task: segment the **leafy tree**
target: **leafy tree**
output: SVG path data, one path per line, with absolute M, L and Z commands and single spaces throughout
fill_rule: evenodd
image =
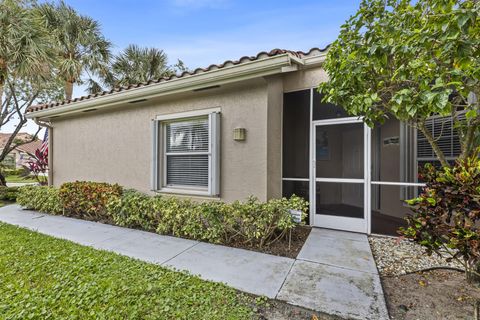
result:
M 87 82 L 89 92 L 95 92 L 102 89 L 94 79 L 107 73 L 110 56 L 110 51 L 111 43 L 105 38 L 101 32 L 99 23 L 95 20 L 87 16 L 80 15 L 71 7 L 61 1 L 56 5 L 52 3 L 46 3 L 39 6 L 38 9 L 45 18 L 47 27 L 50 29 L 54 38 L 54 45 L 57 52 L 58 64 L 57 75 L 63 80 L 65 88 L 65 99 L 71 99 L 72 97 L 74 84 L 82 84 Z
M 37 138 L 38 131 L 28 139 L 18 139 L 17 135 L 27 122 L 25 115 L 26 109 L 33 104 L 55 99 L 61 94 L 53 74 L 54 55 L 52 54 L 50 36 L 38 11 L 33 9 L 31 1 L 1 0 L 0 6 L 0 130 L 8 124 L 15 124 L 14 130 L 0 152 L 0 164 L 11 151 L 21 145 L 33 141 Z M 0 171 L 0 185 L 6 185 L 5 178 Z
M 418 129 L 425 135 L 443 166 L 450 166 L 432 134 L 425 125 L 426 120 L 433 115 L 452 116 L 455 126 L 459 132 L 462 150 L 460 159 L 465 159 L 471 156 L 479 142 L 480 112 L 480 1 L 470 0 L 363 0 L 357 13 L 342 26 L 339 37 L 330 47 L 324 67 L 329 75 L 329 81 L 320 85 L 319 90 L 324 96 L 325 101 L 341 105 L 353 116 L 363 116 L 366 123 L 371 126 L 377 123 L 382 123 L 386 118 L 394 117 Z
M 110 87 L 122 86 L 155 80 L 165 76 L 169 76 L 178 71 L 183 71 L 188 70 L 180 59 L 174 66 L 167 65 L 167 55 L 161 50 L 156 48 L 140 47 L 132 43 L 120 53 L 115 56 L 111 64 L 110 73 L 107 77 L 104 77 L 104 82 Z

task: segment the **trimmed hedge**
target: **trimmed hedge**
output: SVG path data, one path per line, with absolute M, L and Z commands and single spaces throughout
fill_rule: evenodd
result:
M 113 184 L 94 182 L 80 181 L 64 183 L 60 186 L 59 195 L 64 210 L 64 214 L 71 216 L 100 221 L 111 220 L 106 208 L 108 201 L 113 198 L 120 197 L 123 191 L 123 188 L 117 184 Z
M 243 202 L 226 203 L 219 201 L 196 202 L 188 199 L 158 196 L 149 196 L 134 190 L 123 190 L 120 186 L 103 183 L 87 182 L 64 183 L 59 189 L 48 187 L 21 187 L 19 194 L 18 203 L 27 208 L 57 214 L 61 212 L 65 215 L 98 221 L 107 221 L 122 226 L 181 237 L 222 244 L 239 243 L 254 247 L 262 247 L 267 246 L 286 236 L 287 232 L 297 226 L 290 214 L 289 209 L 302 211 L 304 215 L 308 208 L 308 202 L 297 196 L 293 196 L 289 199 L 273 199 L 263 203 L 252 197 Z
M 267 246 L 285 236 L 287 232 L 296 226 L 290 215 L 289 209 L 299 210 L 305 213 L 308 207 L 308 203 L 300 197 L 293 196 L 289 199 L 273 199 L 263 203 L 252 197 L 244 202 L 225 203 L 218 201 L 196 202 L 186 199 L 159 196 L 151 197 L 136 191 L 128 191 L 120 198 L 112 199 L 108 205 L 108 211 L 117 225 L 138 228 L 163 234 L 167 234 L 215 243 L 241 243 L 255 247 Z
M 10 187 L 0 186 L 0 201 L 4 201 L 15 202 L 17 197 L 18 189 L 20 187 Z
M 24 186 L 19 188 L 17 196 L 17 203 L 26 209 L 30 209 L 52 214 L 61 214 L 63 211 L 63 209 L 59 195 L 59 191 L 57 188 L 44 186 Z
M 112 198 L 107 205 L 107 210 L 116 225 L 146 230 L 149 231 L 156 231 L 155 223 L 154 219 L 155 215 L 154 198 L 146 195 L 135 190 L 130 189 L 125 191 L 121 197 Z
M 3 174 L 6 176 L 11 176 L 9 175 L 17 176 L 21 176 L 27 174 L 28 174 L 28 170 L 24 169 L 26 168 L 12 169 L 8 169 L 8 168 L 3 170 Z

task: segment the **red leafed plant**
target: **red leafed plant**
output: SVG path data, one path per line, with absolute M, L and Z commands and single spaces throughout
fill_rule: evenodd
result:
M 40 185 L 47 185 L 48 181 L 47 175 L 48 169 L 48 150 L 42 151 L 40 149 L 36 149 L 35 154 L 29 154 L 31 158 L 28 160 L 24 166 L 26 172 L 26 176 L 33 176 L 37 180 Z
M 123 192 L 123 188 L 117 184 L 113 184 L 87 181 L 76 181 L 61 184 L 59 191 L 59 197 L 64 209 L 64 214 L 75 217 L 79 217 L 90 220 L 105 222 L 112 221 L 107 211 L 107 204 L 110 200 L 121 196 Z
M 419 197 L 406 202 L 412 206 L 413 214 L 407 217 L 408 227 L 400 230 L 401 234 L 426 248 L 428 254 L 435 253 L 447 259 L 446 261 L 455 260 L 462 264 L 465 268 L 468 281 L 480 283 L 480 159 L 479 154 L 480 148 L 471 157 L 463 160 L 458 160 L 454 166 L 438 169 L 428 164 L 422 174 L 422 178 L 426 181 L 426 185 Z

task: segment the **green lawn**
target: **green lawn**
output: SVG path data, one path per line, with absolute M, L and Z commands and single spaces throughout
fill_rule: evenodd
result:
M 78 245 L 68 241 L 57 239 L 24 229 L 0 223 L 0 319 L 169 319 L 250 319 L 256 315 L 252 312 L 254 299 L 224 285 L 205 281 L 183 273 L 171 271 L 156 265 L 146 263 L 115 254 Z
M 36 180 L 32 178 L 30 178 L 26 179 L 17 175 L 10 175 L 5 177 L 6 181 L 12 183 L 25 183 L 36 182 Z

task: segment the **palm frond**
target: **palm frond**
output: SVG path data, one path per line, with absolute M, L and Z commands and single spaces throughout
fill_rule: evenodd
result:
M 70 6 L 61 0 L 58 4 L 46 3 L 39 5 L 38 9 L 45 20 L 46 27 L 51 30 L 55 40 L 57 54 L 59 62 L 58 66 L 58 76 L 66 82 L 79 83 L 83 82 L 82 78 L 86 73 L 97 74 L 103 74 L 105 69 L 107 69 L 111 58 L 111 53 L 110 49 L 112 45 L 102 34 L 100 23 L 90 17 L 79 14 Z
M 128 46 L 120 53 L 114 57 L 111 67 L 112 75 L 110 83 L 111 86 L 121 86 L 138 83 L 147 82 L 150 80 L 155 80 L 168 75 L 172 74 L 172 68 L 167 63 L 168 59 L 164 51 L 156 48 L 141 47 L 134 44 Z

